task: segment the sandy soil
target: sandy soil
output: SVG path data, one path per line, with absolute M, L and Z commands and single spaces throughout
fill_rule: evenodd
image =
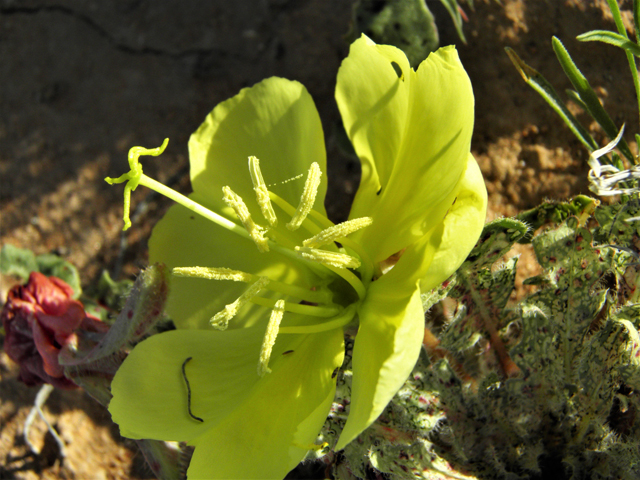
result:
M 352 0 L 248 0 L 235 2 L 203 0 L 178 1 L 122 0 L 115 2 L 60 0 L 56 1 L 0 0 L 0 241 L 40 252 L 56 252 L 79 267 L 84 285 L 91 284 L 105 267 L 118 277 L 133 277 L 146 262 L 146 241 L 152 227 L 169 205 L 140 189 L 134 194 L 133 205 L 142 205 L 130 231 L 121 236 L 122 189 L 107 186 L 101 178 L 119 175 L 126 170 L 126 153 L 132 145 L 155 147 L 167 136 L 172 140 L 160 161 L 146 162 L 145 173 L 182 191 L 188 191 L 186 141 L 214 105 L 267 76 L 277 75 L 301 81 L 315 98 L 327 136 L 330 186 L 327 208 L 333 219 L 343 219 L 358 182 L 358 164 L 339 153 L 334 132 L 338 114 L 333 97 L 337 69 L 348 48 L 342 37 L 349 28 Z M 489 220 L 533 207 L 545 198 L 561 199 L 586 192 L 587 153 L 542 100 L 526 86 L 503 51 L 508 45 L 562 91 L 570 86 L 554 56 L 550 41 L 552 34 L 562 39 L 618 124 L 626 121 L 628 131 L 638 131 L 638 120 L 625 56 L 611 47 L 576 42 L 576 35 L 595 28 L 614 28 L 604 0 L 502 0 L 502 6 L 487 0 L 478 0 L 465 28 L 469 43 L 461 44 L 439 2 L 429 1 L 438 18 L 442 44 L 456 43 L 473 83 L 476 96 L 476 125 L 472 147 L 486 177 L 490 198 Z M 141 457 L 119 434 L 106 412 L 80 391 L 53 393 L 44 411 L 67 445 L 67 459 L 59 460 L 54 442 L 39 420 L 32 431 L 32 441 L 44 448 L 42 456 L 29 455 L 20 431 L 37 392 L 15 381 L 16 368 L 0 350 L 0 479 L 96 478 L 101 479 L 152 478 Z M 535 270 L 524 247 L 520 280 Z M 600 141 L 605 139 L 593 125 L 589 126 Z M 3 299 L 10 279 L 1 282 Z M 621 7 L 629 9 L 632 1 L 624 0 Z

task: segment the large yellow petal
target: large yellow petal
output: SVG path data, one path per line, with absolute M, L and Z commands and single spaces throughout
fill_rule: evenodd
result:
M 421 286 L 422 291 L 427 291 L 438 286 L 454 273 L 466 259 L 481 234 L 485 222 L 487 203 L 487 190 L 479 166 L 471 154 L 469 154 L 467 167 L 461 180 L 455 202 L 445 217 L 439 238 L 430 240 L 439 242 L 434 257 L 422 279 Z
M 366 299 L 359 312 L 360 323 L 353 351 L 353 373 L 351 402 L 348 418 L 335 450 L 342 449 L 366 428 L 373 423 L 407 379 L 418 358 L 424 334 L 424 316 L 419 288 L 416 280 L 413 290 L 386 288 L 390 285 L 376 282 L 371 285 Z
M 328 414 L 335 392 L 334 370 L 342 364 L 344 350 L 342 329 L 319 334 L 299 336 L 295 343 L 289 343 L 287 348 L 294 351 L 285 355 L 282 348 L 274 350 L 273 357 L 281 363 L 270 364 L 273 373 L 267 374 L 256 389 L 245 399 L 231 398 L 244 404 L 216 426 L 191 442 L 196 447 L 188 472 L 188 479 L 235 479 L 281 479 L 301 461 L 314 442 Z
M 300 461 L 312 446 L 325 420 L 335 393 L 334 370 L 342 364 L 344 348 L 342 329 L 311 335 L 279 335 L 268 366 L 273 370 L 262 378 L 257 375 L 257 364 L 264 328 L 248 328 L 223 332 L 188 330 L 177 330 L 153 336 L 136 346 L 118 371 L 112 385 L 113 396 L 109 409 L 123 436 L 188 442 L 196 447 L 187 478 L 281 478 Z M 198 421 L 189 415 L 188 388 L 182 373 L 182 364 L 190 357 L 185 368 L 191 394 L 191 413 L 204 421 Z
M 454 47 L 445 47 L 432 54 L 414 72 L 409 66 L 404 54 L 394 47 L 377 45 L 364 36 L 353 44 L 339 71 L 336 97 L 347 132 L 362 163 L 363 176 L 350 214 L 352 218 L 366 216 L 373 217 L 373 225 L 354 234 L 353 238 L 366 247 L 374 261 L 382 261 L 422 237 L 442 220 L 444 212 L 435 210 L 443 198 L 452 194 L 465 170 L 473 126 L 473 94 L 468 76 L 461 65 Z
M 440 210 L 445 209 L 444 219 L 427 234 L 406 249 L 394 267 L 378 281 L 383 281 L 396 288 L 406 285 L 406 289 L 411 289 L 416 278 L 421 280 L 420 285 L 423 292 L 436 287 L 452 275 L 465 260 L 480 236 L 486 215 L 487 193 L 483 178 L 477 163 L 471 154 L 468 154 L 467 167 L 457 186 L 449 196 L 444 198 L 437 208 Z M 433 252 L 430 256 L 427 252 Z
M 270 189 L 296 207 L 304 187 L 304 180 L 311 164 L 316 161 L 326 174 L 326 157 L 322 126 L 314 102 L 304 86 L 297 82 L 271 76 L 252 87 L 241 90 L 239 94 L 217 105 L 190 139 L 189 146 L 192 185 L 200 200 L 209 208 L 219 213 L 225 208 L 222 199 L 222 186 L 228 186 L 243 198 L 252 213 L 258 214 L 259 210 L 248 169 L 248 156 L 257 156 L 264 178 Z M 314 209 L 324 213 L 324 199 L 326 191 L 326 175 L 323 174 Z
M 253 328 L 226 331 L 174 330 L 149 337 L 134 348 L 117 371 L 111 386 L 113 396 L 109 409 L 123 436 L 136 439 L 145 438 L 162 440 L 187 441 L 200 435 L 207 431 L 238 407 L 260 380 L 257 374 L 257 366 L 264 328 Z M 202 418 L 205 422 L 200 422 L 189 416 L 188 389 L 182 374 L 182 365 L 190 356 L 185 369 L 191 392 L 191 408 L 194 415 Z
M 398 265 L 371 284 L 366 297 L 358 312 L 359 318 L 359 326 L 354 346 L 352 363 L 353 367 L 352 393 L 349 415 L 336 449 L 343 448 L 372 423 L 373 423 L 407 379 L 417 360 L 423 339 L 425 322 L 420 293 L 420 272 L 424 272 L 433 259 L 437 246 L 435 242 L 424 241 L 414 261 L 404 263 L 404 271 L 396 270 Z M 442 229 L 438 227 L 425 237 L 439 237 Z M 415 249 L 414 244 L 408 249 Z

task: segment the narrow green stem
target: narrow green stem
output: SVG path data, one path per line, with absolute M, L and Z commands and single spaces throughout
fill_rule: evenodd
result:
M 352 272 L 348 269 L 335 267 L 328 265 L 323 265 L 326 267 L 349 283 L 354 289 L 361 301 L 366 295 L 366 289 L 364 285 L 360 279 Z
M 360 272 L 361 272 L 362 281 L 366 286 L 370 283 L 373 277 L 374 271 L 374 265 L 371 259 L 361 245 L 353 241 L 348 238 L 344 237 L 338 241 L 345 247 L 349 249 L 354 251 L 360 258 L 361 262 Z
M 349 324 L 355 316 L 356 310 L 356 304 L 352 304 L 343 310 L 343 312 L 330 321 L 312 325 L 296 326 L 280 326 L 278 333 L 281 334 L 302 334 L 317 333 L 331 330 L 343 327 Z
M 633 81 L 636 93 L 636 97 L 638 105 L 638 109 L 639 119 L 640 119 L 640 79 L 638 73 L 637 67 L 634 55 L 628 52 L 625 52 L 629 63 Z M 640 120 L 639 121 L 640 126 Z
M 143 174 L 139 179 L 139 184 L 147 187 L 169 198 L 175 202 L 213 222 L 220 226 L 249 240 L 251 240 L 249 233 L 242 227 L 222 216 L 208 209 L 170 188 Z
M 633 54 L 625 50 L 625 52 L 630 68 L 634 86 L 636 93 L 636 99 L 638 104 L 638 108 L 639 120 L 640 118 L 640 80 L 637 68 L 635 57 Z M 617 0 L 608 0 L 608 4 L 610 9 L 619 34 L 628 39 L 628 37 L 621 15 Z M 635 39 L 639 41 L 640 39 Z
M 305 301 L 312 303 L 326 303 L 331 300 L 331 296 L 327 291 L 321 290 L 314 291 L 294 285 L 281 282 L 274 280 L 270 280 L 266 287 L 268 290 L 283 294 Z
M 290 312 L 297 313 L 308 316 L 330 318 L 328 317 L 333 317 L 340 312 L 340 308 L 336 307 L 329 307 L 309 305 L 287 302 L 286 301 L 284 310 Z M 254 304 L 274 309 L 277 300 L 255 296 L 250 299 L 250 302 Z
M 325 216 L 318 212 L 314 210 L 311 210 L 309 214 L 312 217 L 321 224 L 322 228 L 325 229 L 333 226 L 336 225 Z

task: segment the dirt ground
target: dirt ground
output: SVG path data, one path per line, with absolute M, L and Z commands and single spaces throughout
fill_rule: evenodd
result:
M 126 172 L 126 153 L 132 145 L 156 147 L 168 136 L 172 141 L 160 159 L 144 163 L 147 174 L 182 191 L 188 191 L 187 139 L 214 105 L 266 77 L 276 75 L 301 81 L 315 98 L 327 137 L 330 188 L 327 200 L 329 215 L 338 220 L 344 218 L 358 182 L 359 166 L 338 151 L 335 130 L 339 116 L 333 97 L 337 70 L 349 47 L 342 38 L 350 24 L 352 0 L 178 0 L 58 1 L 0 0 L 0 243 L 59 254 L 79 267 L 84 285 L 90 285 L 105 268 L 118 278 L 133 278 L 146 261 L 146 244 L 151 228 L 170 204 L 140 189 L 133 196 L 132 206 L 139 206 L 132 230 L 121 236 L 122 187 L 110 187 L 101 179 Z M 502 6 L 491 0 L 477 0 L 465 28 L 468 44 L 462 45 L 438 0 L 427 0 L 436 15 L 443 45 L 454 43 L 471 78 L 476 96 L 476 124 L 472 148 L 485 176 L 490 198 L 489 219 L 531 208 L 545 198 L 562 199 L 587 191 L 587 153 L 539 96 L 526 86 L 503 50 L 509 45 L 529 64 L 543 73 L 560 93 L 570 86 L 551 50 L 551 35 L 560 37 L 618 124 L 626 121 L 628 133 L 638 131 L 638 115 L 625 56 L 610 46 L 577 43 L 575 36 L 591 29 L 615 29 L 604 0 L 502 0 Z M 0 349 L 0 479 L 72 478 L 116 479 L 153 477 L 133 445 L 120 437 L 107 412 L 80 391 L 55 391 L 43 411 L 66 443 L 67 457 L 61 462 L 41 420 L 36 422 L 30 438 L 45 450 L 41 456 L 29 455 L 20 431 L 38 390 L 16 382 L 16 368 Z M 524 248 L 520 280 L 535 270 Z M 3 278 L 0 286 L 3 300 L 12 279 Z M 623 0 L 626 21 L 630 22 L 631 0 Z M 590 126 L 602 144 L 605 138 Z

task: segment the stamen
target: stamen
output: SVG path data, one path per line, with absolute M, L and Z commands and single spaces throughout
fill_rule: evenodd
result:
M 292 206 L 285 200 L 280 197 L 276 194 L 271 191 L 269 191 L 270 198 L 272 202 L 279 206 L 285 213 L 292 217 L 295 215 L 296 209 Z M 301 226 L 305 228 L 312 236 L 318 233 L 323 229 L 310 219 L 317 213 L 312 209 L 307 217 L 303 222 Z M 330 223 L 325 228 L 334 224 L 327 219 L 324 219 Z
M 268 323 L 261 349 L 257 371 L 258 375 L 262 377 L 267 373 L 271 373 L 271 370 L 268 366 L 269 361 L 278 333 L 280 323 L 283 317 L 285 304 L 284 300 L 278 300 L 273 309 Z
M 313 162 L 310 167 L 308 175 L 301 198 L 299 205 L 290 222 L 285 226 L 290 230 L 297 230 L 310 212 L 315 202 L 318 187 L 320 184 L 322 172 L 319 166 L 316 162 Z
M 343 327 L 351 323 L 356 313 L 356 304 L 352 304 L 347 307 L 338 315 L 328 321 L 309 325 L 286 326 L 280 327 L 279 332 L 281 334 L 306 334 L 323 332 Z
M 265 288 L 269 281 L 268 277 L 260 277 L 256 282 L 249 286 L 249 288 L 237 299 L 231 304 L 226 305 L 224 309 L 216 314 L 210 321 L 211 325 L 216 329 L 221 330 L 226 330 L 229 322 L 237 313 L 242 306 L 248 302 Z
M 313 261 L 326 265 L 338 268 L 347 268 L 356 269 L 361 265 L 360 261 L 356 258 L 349 255 L 312 248 L 306 247 L 295 247 L 295 249 L 301 257 Z
M 256 281 L 259 277 L 249 273 L 222 267 L 176 267 L 172 269 L 172 274 L 179 277 L 198 278 L 209 280 L 223 280 L 250 283 Z M 331 300 L 331 293 L 323 289 L 317 290 L 312 290 L 299 286 L 289 284 L 274 280 L 270 280 L 264 287 L 269 290 L 311 303 L 329 303 Z M 269 304 L 270 309 L 274 304 Z
M 271 291 L 277 292 L 301 300 L 311 303 L 321 303 L 325 304 L 331 302 L 332 294 L 327 289 L 323 288 L 316 290 L 311 290 L 307 288 L 282 282 L 273 280 L 266 287 Z
M 244 282 L 248 283 L 253 281 L 257 278 L 254 275 L 240 271 L 234 270 L 227 268 L 199 267 L 177 267 L 172 269 L 172 274 L 178 276 L 183 277 L 200 278 L 212 280 L 229 280 L 239 282 Z
M 242 198 L 234 192 L 226 185 L 223 189 L 223 200 L 228 206 L 234 210 L 237 216 L 251 237 L 260 252 L 264 253 L 269 251 L 268 241 L 264 236 L 264 229 L 256 224 L 253 220 Z
M 354 232 L 360 229 L 368 226 L 372 224 L 372 219 L 369 217 L 362 217 L 343 222 L 325 229 L 318 234 L 310 238 L 303 241 L 303 245 L 306 247 L 316 248 L 328 244 L 345 237 Z
M 257 202 L 261 209 L 263 215 L 271 227 L 276 227 L 278 222 L 276 215 L 274 211 L 269 197 L 269 193 L 263 178 L 258 159 L 254 156 L 249 156 L 249 169 L 256 196 Z
M 344 269 L 336 268 L 323 265 L 330 269 L 350 283 L 358 293 L 360 298 L 364 298 L 366 289 L 362 282 L 366 282 L 367 286 L 373 277 L 374 266 L 367 253 L 359 245 L 348 238 L 343 238 L 341 242 L 343 246 L 355 251 L 363 263 L 361 274 L 362 281 L 349 271 Z M 302 226 L 313 235 L 320 233 L 322 229 L 316 224 L 323 225 L 325 229 L 334 225 L 330 220 L 315 210 L 311 210 L 308 216 L 303 223 Z M 277 195 L 270 191 L 270 199 L 288 214 L 293 216 L 295 209 L 287 202 Z M 284 253 L 290 252 L 296 254 L 291 250 L 285 250 Z
M 300 304 L 299 303 L 285 302 L 284 310 L 289 312 L 302 314 L 308 316 L 329 318 L 335 316 L 343 310 L 342 308 L 333 306 L 320 306 Z M 254 297 L 251 301 L 252 303 L 270 308 L 274 308 L 277 301 L 272 299 L 261 297 Z

